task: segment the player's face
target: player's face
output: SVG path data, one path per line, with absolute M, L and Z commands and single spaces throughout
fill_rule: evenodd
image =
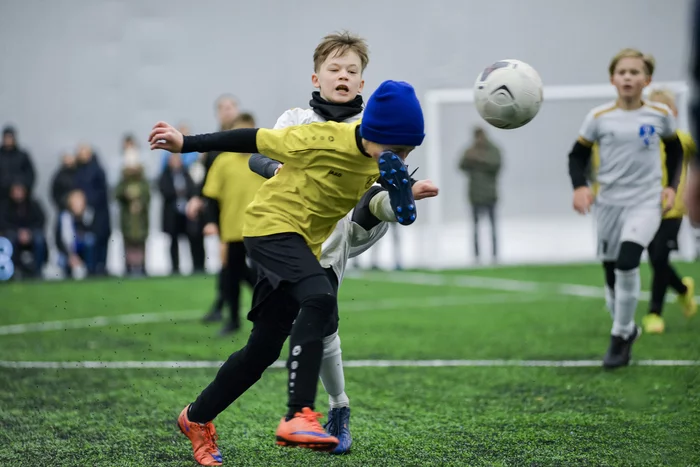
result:
M 238 116 L 239 112 L 238 104 L 231 99 L 226 98 L 221 100 L 218 105 L 217 110 L 217 118 L 221 127 L 226 128 L 230 127 Z
M 611 82 L 617 89 L 619 97 L 626 99 L 640 98 L 643 90 L 650 82 L 651 78 L 647 75 L 643 60 L 640 58 L 624 57 L 618 62 L 613 75 L 611 78 Z
M 415 148 L 414 146 L 400 146 L 382 145 L 372 142 L 363 139 L 366 152 L 375 159 L 378 160 L 381 154 L 385 151 L 390 151 L 399 156 L 404 161 L 408 156 Z
M 362 70 L 361 61 L 359 55 L 353 51 L 348 51 L 343 56 L 331 55 L 320 66 L 318 72 L 312 75 L 312 85 L 319 90 L 322 98 L 330 102 L 337 103 L 346 103 L 351 101 L 362 91 L 364 84 L 362 77 Z

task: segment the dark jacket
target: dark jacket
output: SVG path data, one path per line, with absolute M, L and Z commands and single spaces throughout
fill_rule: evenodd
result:
M 496 204 L 498 199 L 497 188 L 497 179 L 501 166 L 501 158 L 500 149 L 488 141 L 484 146 L 472 146 L 465 151 L 460 162 L 459 168 L 467 174 L 469 181 L 469 200 L 472 205 L 489 206 Z
M 171 168 L 167 167 L 160 177 L 159 182 L 159 188 L 163 198 L 163 205 L 162 228 L 163 232 L 170 234 L 176 233 L 177 222 L 176 217 L 179 215 L 184 215 L 184 203 L 192 197 L 197 195 L 197 188 L 188 172 L 183 168 L 181 172 L 185 182 L 184 190 L 178 193 L 175 187 L 175 178 Z
M 81 190 L 85 193 L 87 204 L 93 208 L 95 213 L 94 226 L 96 235 L 102 239 L 108 238 L 111 231 L 111 227 L 108 198 L 108 188 L 105 173 L 98 160 L 96 155 L 95 155 L 86 163 L 78 163 L 75 174 L 75 180 L 76 188 Z
M 14 183 L 22 183 L 30 193 L 35 183 L 35 170 L 28 153 L 17 147 L 8 148 L 9 147 L 0 147 L 0 200 L 8 198 L 10 186 Z
M 10 236 L 14 236 L 19 229 L 43 230 L 45 225 L 45 214 L 40 204 L 36 200 L 28 199 L 21 203 L 17 203 L 10 198 L 0 202 L 0 233 Z
M 67 196 L 72 190 L 76 188 L 75 177 L 76 171 L 76 167 L 67 167 L 62 165 L 53 177 L 51 189 L 51 198 L 58 212 L 60 212 L 67 206 L 65 205 Z

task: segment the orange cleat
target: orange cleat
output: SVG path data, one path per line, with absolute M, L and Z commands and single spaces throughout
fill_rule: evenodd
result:
M 287 422 L 283 417 L 276 431 L 276 444 L 283 446 L 300 447 L 320 451 L 330 451 L 336 448 L 339 442 L 337 438 L 328 434 L 323 428 L 318 420 L 323 414 L 312 411 L 310 408 L 304 407 L 301 413 L 297 412 L 294 417 Z
M 183 434 L 188 437 L 192 444 L 194 452 L 194 458 L 201 466 L 221 466 L 223 461 L 221 454 L 216 444 L 217 436 L 213 423 L 209 422 L 205 424 L 201 424 L 189 421 L 187 417 L 189 405 L 183 409 L 178 418 L 178 425 Z

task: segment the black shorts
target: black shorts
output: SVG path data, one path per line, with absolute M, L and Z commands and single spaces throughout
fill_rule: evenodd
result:
M 649 250 L 656 251 L 665 249 L 669 251 L 678 251 L 678 235 L 682 222 L 682 218 L 668 218 L 666 219 L 662 219 L 660 226 L 656 234 L 649 247 Z
M 298 297 L 304 295 L 310 295 L 324 293 L 337 293 L 337 279 L 330 281 L 327 272 L 320 264 L 302 237 L 295 233 L 283 233 L 262 237 L 245 237 L 244 242 L 250 258 L 258 268 L 258 279 L 254 289 L 252 306 L 247 318 L 254 322 L 259 319 L 277 322 L 286 330 L 291 331 L 291 327 L 299 311 L 300 305 Z M 301 291 L 299 287 L 309 288 Z

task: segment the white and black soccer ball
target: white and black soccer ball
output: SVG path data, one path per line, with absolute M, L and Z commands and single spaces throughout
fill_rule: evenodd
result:
M 490 124 L 501 129 L 513 129 L 521 127 L 530 122 L 538 114 L 543 98 L 542 90 L 543 86 L 541 78 L 535 69 L 522 61 L 511 59 L 498 61 L 483 70 L 478 76 L 474 86 L 475 105 L 480 116 Z

